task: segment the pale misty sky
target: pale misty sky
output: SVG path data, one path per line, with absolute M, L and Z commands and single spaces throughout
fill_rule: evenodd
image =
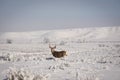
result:
M 48 29 L 56 29 L 67 28 L 86 27 L 93 27 L 112 26 L 120 26 L 120 0 L 0 0 L 0 32 L 15 31 L 30 31 Z

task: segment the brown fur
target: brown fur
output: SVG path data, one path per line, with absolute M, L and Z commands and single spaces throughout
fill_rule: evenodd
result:
M 51 50 L 52 55 L 57 58 L 61 58 L 62 57 L 67 56 L 66 51 L 55 51 L 56 46 L 52 47 L 49 45 L 49 47 Z

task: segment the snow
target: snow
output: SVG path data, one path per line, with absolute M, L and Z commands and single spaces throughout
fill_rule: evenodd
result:
M 53 30 L 36 31 L 28 32 L 11 32 L 1 33 L 0 36 L 0 80 L 13 80 L 12 75 L 15 79 L 16 80 L 20 80 L 17 78 L 22 78 L 22 80 L 119 80 L 120 78 L 120 27 L 103 27 L 101 28 L 95 27 L 91 28 L 79 28 L 73 29 Z M 50 51 L 49 47 L 49 43 L 54 44 L 56 44 L 57 48 L 56 50 L 66 50 L 68 55 L 63 58 L 57 58 L 53 57 Z

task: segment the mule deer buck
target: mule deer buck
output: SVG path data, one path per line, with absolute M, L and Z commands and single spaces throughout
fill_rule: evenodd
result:
M 66 51 L 57 51 L 55 50 L 56 46 L 56 45 L 53 47 L 51 47 L 50 43 L 49 45 L 50 50 L 51 48 L 51 52 L 54 57 L 59 58 L 66 56 L 67 56 Z

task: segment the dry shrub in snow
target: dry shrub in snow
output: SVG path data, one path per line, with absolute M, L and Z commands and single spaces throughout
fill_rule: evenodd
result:
M 115 44 L 115 46 L 114 44 L 115 48 L 120 48 L 120 44 Z
M 87 41 L 84 39 L 79 39 L 75 42 L 80 43 L 85 43 Z
M 11 57 L 9 53 L 8 54 L 0 55 L 0 60 L 8 61 L 12 60 L 9 58 Z
M 63 45 L 64 45 L 68 42 L 62 41 L 58 44 Z
M 10 68 L 7 72 L 6 79 L 3 80 L 48 80 L 46 79 L 50 76 L 48 75 L 40 75 L 36 74 L 38 75 L 33 74 L 30 70 L 26 70 L 22 69 L 18 70 L 15 68 Z
M 12 40 L 11 39 L 7 39 L 6 42 L 8 44 L 12 44 Z
M 82 74 L 85 72 L 81 73 L 76 72 L 76 80 L 99 80 L 99 79 L 96 75 L 95 73 L 88 73 Z
M 51 75 L 38 75 L 34 76 L 33 80 L 47 80 L 47 78 Z
M 45 37 L 43 40 L 44 43 L 50 43 L 50 40 L 49 39 Z

